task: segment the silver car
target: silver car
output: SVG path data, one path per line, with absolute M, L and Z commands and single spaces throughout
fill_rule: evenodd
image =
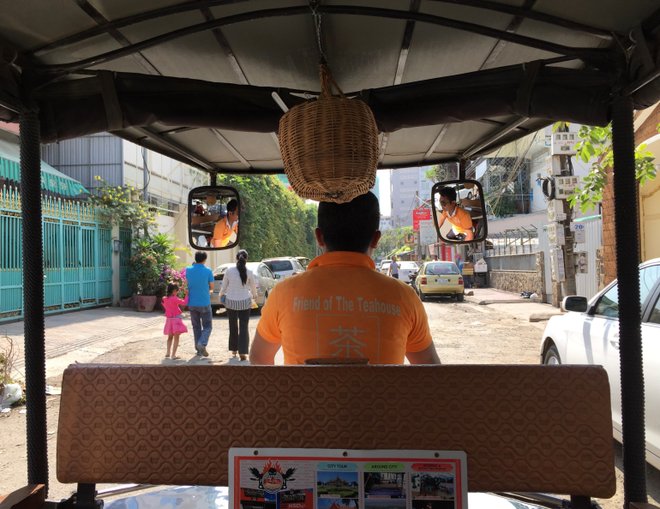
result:
M 254 274 L 257 291 L 256 301 L 259 312 L 265 304 L 270 292 L 277 282 L 280 276 L 274 275 L 267 265 L 262 262 L 247 262 L 246 267 Z M 235 266 L 235 263 L 227 263 L 219 266 L 213 271 L 215 280 L 214 289 L 211 295 L 211 303 L 213 314 L 225 306 L 220 301 L 220 292 L 225 271 L 229 268 Z

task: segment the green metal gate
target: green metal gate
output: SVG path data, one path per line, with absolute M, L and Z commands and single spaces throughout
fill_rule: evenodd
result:
M 51 197 L 42 197 L 43 223 L 44 279 L 44 310 L 50 313 L 112 303 L 112 248 L 111 229 L 97 217 L 95 209 L 87 203 Z M 20 196 L 17 188 L 4 186 L 0 190 L 0 233 L 2 240 L 0 247 L 0 321 L 22 317 L 22 226 Z
M 121 227 L 119 230 L 119 236 L 121 248 L 120 253 L 120 297 L 123 298 L 130 297 L 133 293 L 128 280 L 128 269 L 131 251 L 131 247 L 132 233 L 130 228 Z

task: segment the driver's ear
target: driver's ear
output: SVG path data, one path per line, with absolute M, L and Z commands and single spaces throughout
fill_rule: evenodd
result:
M 370 248 L 375 249 L 381 238 L 381 233 L 378 229 L 374 234 L 371 240 L 370 247 Z
M 325 243 L 323 233 L 321 229 L 317 227 L 316 229 L 315 227 L 315 235 L 318 246 L 322 248 L 325 247 Z

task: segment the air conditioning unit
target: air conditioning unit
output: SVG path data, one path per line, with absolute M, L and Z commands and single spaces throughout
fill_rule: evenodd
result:
M 572 155 L 576 154 L 575 146 L 577 142 L 577 138 L 576 133 L 566 132 L 556 132 L 558 133 L 553 133 L 552 138 L 551 155 Z

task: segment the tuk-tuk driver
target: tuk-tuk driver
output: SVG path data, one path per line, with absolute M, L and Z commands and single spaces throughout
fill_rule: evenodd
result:
M 278 283 L 271 292 L 262 313 L 250 352 L 250 363 L 273 365 L 276 352 L 282 347 L 285 364 L 304 364 L 306 360 L 315 358 L 366 359 L 372 364 L 402 364 L 406 357 L 411 364 L 441 364 L 433 343 L 424 307 L 412 288 L 408 285 L 378 272 L 370 255 L 380 241 L 379 221 L 380 217 L 378 199 L 370 192 L 343 204 L 320 202 L 318 210 L 318 226 L 315 232 L 317 243 L 324 252 L 310 263 L 306 271 Z
M 442 213 L 438 221 L 441 228 L 446 220 L 451 224 L 451 228 L 446 237 L 452 239 L 470 241 L 474 239 L 473 224 L 470 213 L 458 205 L 456 201 L 457 197 L 456 190 L 450 187 L 445 187 L 439 190 L 440 198 L 440 205 L 442 209 Z

